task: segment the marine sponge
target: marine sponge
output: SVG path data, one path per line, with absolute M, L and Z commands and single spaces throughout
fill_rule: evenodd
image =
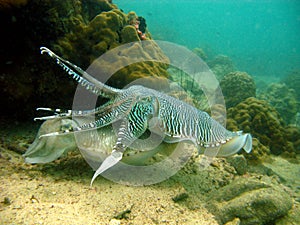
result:
M 220 84 L 225 100 L 227 109 L 228 108 L 235 106 L 239 103 L 248 98 L 249 97 L 255 97 L 256 95 L 256 87 L 253 78 L 245 72 L 241 72 L 237 71 L 236 72 L 232 72 L 228 74 L 221 80 Z
M 264 146 L 268 147 L 273 154 L 280 154 L 284 152 L 295 152 L 292 142 L 290 142 L 286 133 L 286 128 L 282 119 L 277 111 L 265 101 L 250 97 L 245 100 L 234 107 L 230 108 L 228 112 L 227 116 L 235 121 L 228 123 L 228 129 L 235 129 L 242 130 L 245 132 L 250 133 L 261 142 Z

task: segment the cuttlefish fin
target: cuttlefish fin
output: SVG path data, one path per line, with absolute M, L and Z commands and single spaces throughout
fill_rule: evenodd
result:
M 107 157 L 96 171 L 94 174 L 90 184 L 91 187 L 94 181 L 97 177 L 98 176 L 102 173 L 115 165 L 122 159 L 123 153 L 119 151 L 113 151 L 110 156 Z
M 236 136 L 235 136 L 227 142 L 225 144 L 221 145 L 220 149 L 217 155 L 223 157 L 230 156 L 238 152 L 243 148 L 247 153 L 250 153 L 252 149 L 252 138 L 251 134 L 247 133 L 243 134 L 239 134 Z

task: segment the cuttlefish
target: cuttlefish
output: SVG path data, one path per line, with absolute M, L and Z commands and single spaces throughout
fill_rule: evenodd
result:
M 125 89 L 119 89 L 111 87 L 97 80 L 77 66 L 60 57 L 46 47 L 41 47 L 41 53 L 47 53 L 71 77 L 87 90 L 99 96 L 103 96 L 110 99 L 107 103 L 92 110 L 64 110 L 45 108 L 39 108 L 37 110 L 52 111 L 55 115 L 37 118 L 35 120 L 47 120 L 40 129 L 35 141 L 24 155 L 27 163 L 43 163 L 51 161 L 57 158 L 64 152 L 73 149 L 78 145 L 83 146 L 88 149 L 90 145 L 94 149 L 102 149 L 101 151 L 85 155 L 85 159 L 92 161 L 101 161 L 92 179 L 91 185 L 97 176 L 113 167 L 125 157 L 127 150 L 135 151 L 142 157 L 135 157 L 135 162 L 151 156 L 161 150 L 160 148 L 151 149 L 144 145 L 139 138 L 149 132 L 165 143 L 191 142 L 195 145 L 199 153 L 205 151 L 206 155 L 212 158 L 216 156 L 225 157 L 238 153 L 243 148 L 248 154 L 252 148 L 252 138 L 250 134 L 241 131 L 233 132 L 228 130 L 206 113 L 183 101 L 159 91 L 139 85 L 133 85 Z M 92 131 L 97 131 L 97 139 L 93 136 Z M 81 134 L 80 138 L 75 141 L 76 134 Z M 99 153 L 102 157 L 96 157 Z M 111 145 L 111 149 L 106 148 Z M 111 126 L 115 128 L 114 132 Z

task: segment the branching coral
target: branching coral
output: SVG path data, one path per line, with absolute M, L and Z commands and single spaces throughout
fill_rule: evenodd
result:
M 221 80 L 220 84 L 225 100 L 227 108 L 233 107 L 244 100 L 249 97 L 255 97 L 256 95 L 256 87 L 253 78 L 246 73 L 237 71 L 238 72 L 232 72 L 228 74 Z

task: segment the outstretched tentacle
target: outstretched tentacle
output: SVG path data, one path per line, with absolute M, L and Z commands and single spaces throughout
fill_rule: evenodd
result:
M 35 110 L 40 111 L 44 111 L 51 112 L 54 114 L 53 115 L 41 117 L 38 117 L 34 118 L 34 121 L 41 120 L 46 120 L 58 118 L 64 118 L 74 116 L 92 116 L 96 114 L 102 113 L 107 110 L 111 108 L 116 107 L 116 105 L 111 102 L 113 101 L 110 101 L 94 109 L 88 110 L 75 110 L 57 109 L 40 107 Z
M 95 116 L 96 120 L 92 122 L 79 125 L 75 127 L 71 127 L 68 129 L 51 133 L 44 134 L 39 137 L 40 138 L 52 136 L 55 136 L 64 135 L 77 132 L 82 132 L 97 129 L 103 127 L 116 121 L 119 120 L 121 115 L 113 108 L 111 108 L 104 110 L 100 111 L 102 112 L 97 112 Z
M 34 121 L 41 120 L 47 120 L 51 119 L 60 118 L 65 117 L 63 118 L 70 117 L 72 114 L 72 110 L 55 109 L 49 108 L 45 108 L 41 107 L 36 109 L 38 111 L 43 111 L 52 112 L 53 114 L 53 115 L 41 117 L 38 117 L 34 118 Z
M 70 127 L 70 129 L 41 135 L 40 138 L 44 137 L 53 136 L 63 135 L 75 132 L 79 132 L 91 130 L 103 127 L 114 122 L 127 115 L 131 109 L 135 102 L 130 99 L 122 99 L 121 101 L 117 101 L 113 103 L 109 102 L 97 108 L 92 110 L 78 111 L 66 110 L 46 108 L 39 108 L 36 110 L 42 110 L 47 111 L 54 112 L 54 115 L 50 116 L 40 117 L 34 119 L 37 120 L 45 120 L 58 118 L 69 117 L 75 117 L 73 118 L 81 117 L 85 117 L 90 116 L 91 118 L 95 117 L 95 121 L 88 123 L 86 123 L 76 127 Z
M 75 80 L 89 91 L 99 96 L 102 96 L 108 98 L 114 98 L 121 90 L 114 88 L 110 87 L 99 81 L 94 78 L 86 72 L 79 67 L 60 57 L 46 47 L 41 47 L 40 50 L 41 50 L 41 54 L 46 53 L 51 57 L 51 58 L 56 59 L 58 65 L 59 65 Z

